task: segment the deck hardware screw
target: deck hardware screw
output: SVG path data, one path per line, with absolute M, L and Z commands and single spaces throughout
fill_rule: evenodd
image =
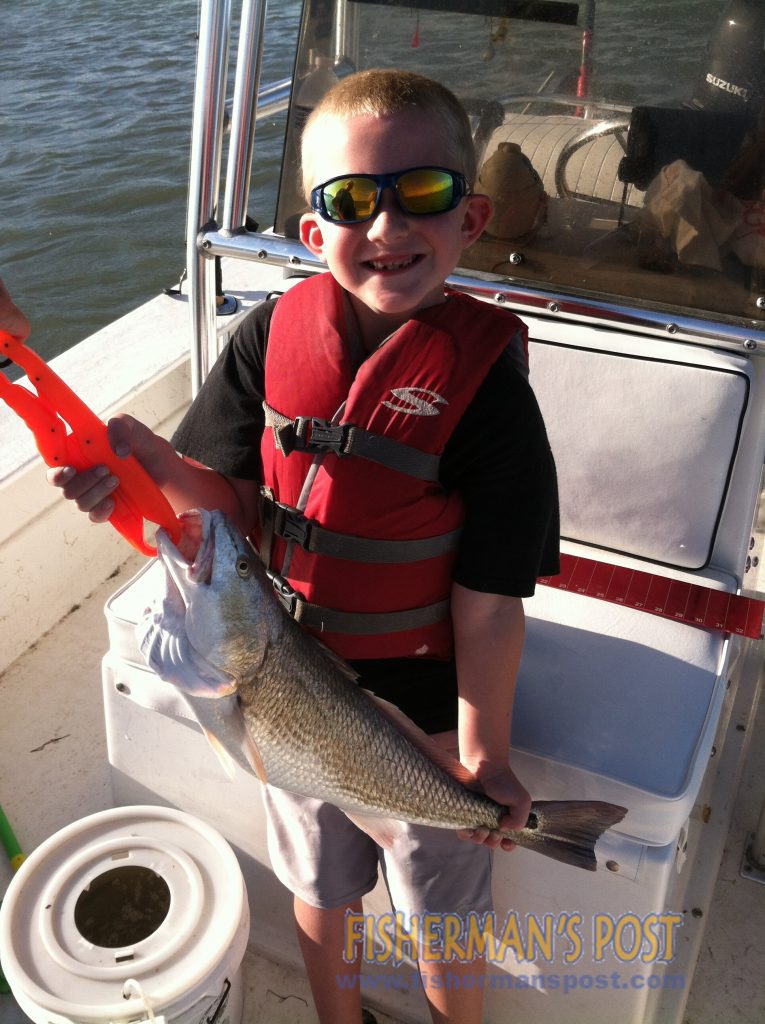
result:
M 618 873 L 620 869 L 620 866 L 618 862 L 614 860 L 608 860 L 605 865 L 608 870 L 615 873 Z
M 116 683 L 116 690 L 123 694 L 129 695 L 130 691 L 129 687 L 124 683 Z
M 716 756 L 717 751 L 715 746 L 712 746 L 710 753 L 710 758 L 712 758 Z
M 747 727 L 743 724 L 737 724 L 736 726 L 736 730 L 740 732 L 745 732 Z
M 506 302 L 506 298 L 504 294 L 499 292 L 494 295 L 494 301 L 499 304 L 503 304 Z
M 751 557 L 747 555 L 745 566 L 745 573 L 749 572 L 751 568 L 752 562 Z
M 743 347 L 748 351 L 752 351 L 756 350 L 757 346 L 757 342 L 753 339 L 746 339 L 743 344 Z
M 209 250 L 211 247 L 211 242 L 206 239 L 201 242 L 203 250 Z
M 524 258 L 522 254 L 518 252 L 511 252 L 509 255 L 508 262 L 512 265 L 518 266 L 522 263 Z
M 678 329 L 677 324 L 673 323 L 668 323 L 665 328 L 668 334 L 673 334 L 677 333 Z
M 301 261 L 300 257 L 294 255 L 289 258 L 289 263 L 293 265 L 298 265 L 302 262 Z
M 267 251 L 263 249 L 257 251 L 257 258 L 261 260 L 263 260 L 267 258 Z
M 755 538 L 751 536 L 749 544 L 749 550 L 753 549 L 755 545 Z
M 759 296 L 756 301 L 756 307 L 759 309 L 765 309 L 765 297 Z
M 695 918 L 699 918 L 703 917 L 703 910 L 697 907 L 693 907 L 691 911 L 692 916 Z
M 550 312 L 555 313 L 559 312 L 560 308 L 559 303 L 552 301 L 547 304 L 547 308 Z
M 751 563 L 753 567 L 757 567 L 759 564 L 759 560 L 758 556 L 754 556 Z

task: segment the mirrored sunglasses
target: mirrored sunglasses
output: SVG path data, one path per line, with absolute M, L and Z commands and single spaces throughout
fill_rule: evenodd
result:
M 341 175 L 317 186 L 311 191 L 311 208 L 332 223 L 354 224 L 370 220 L 378 210 L 383 190 L 391 187 L 402 211 L 412 216 L 427 216 L 446 212 L 455 208 L 463 197 L 470 193 L 466 178 L 461 173 L 438 167 L 418 167 L 383 175 Z

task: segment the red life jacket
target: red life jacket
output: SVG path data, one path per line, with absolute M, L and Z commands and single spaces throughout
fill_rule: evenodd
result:
M 265 370 L 267 425 L 261 447 L 264 478 L 260 554 L 274 573 L 275 590 L 294 617 L 340 655 L 348 659 L 410 656 L 449 657 L 453 643 L 448 607 L 457 538 L 464 515 L 460 494 L 446 492 L 437 479 L 439 456 L 494 361 L 507 346 L 525 365 L 527 330 L 516 316 L 461 294 L 449 294 L 442 304 L 418 312 L 355 370 L 347 348 L 342 289 L 326 272 L 303 281 L 279 299 L 270 324 Z

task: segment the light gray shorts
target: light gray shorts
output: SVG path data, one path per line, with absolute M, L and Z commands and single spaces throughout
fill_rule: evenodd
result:
M 471 911 L 482 914 L 491 910 L 491 851 L 486 846 L 459 839 L 454 831 L 417 825 L 404 825 L 404 836 L 397 839 L 391 851 L 385 851 L 335 807 L 327 803 L 266 786 L 264 790 L 269 854 L 275 875 L 296 895 L 307 904 L 326 909 L 347 905 L 374 889 L 381 868 L 395 910 L 406 914 L 445 913 L 466 914 Z M 438 740 L 455 739 L 454 734 L 440 734 Z

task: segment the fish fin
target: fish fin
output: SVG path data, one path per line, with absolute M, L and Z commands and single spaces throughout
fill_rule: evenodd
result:
M 389 851 L 403 830 L 403 826 L 401 822 L 393 819 L 344 811 L 349 820 L 368 835 L 378 845 L 384 849 Z
M 233 780 L 235 775 L 233 758 L 231 756 L 212 731 L 203 727 L 203 734 L 212 748 L 229 780 Z
M 369 691 L 364 691 L 369 696 L 380 712 L 426 756 L 445 772 L 464 786 L 471 788 L 480 788 L 476 776 L 472 773 L 457 759 L 407 717 L 398 707 Z
M 234 776 L 233 765 L 237 763 L 246 771 L 251 771 L 263 783 L 267 783 L 267 774 L 261 755 L 249 730 L 236 694 L 232 694 L 225 697 L 203 696 L 185 693 L 184 698 L 230 779 Z
M 266 770 L 260 752 L 245 723 L 244 734 L 242 738 L 242 749 L 245 757 L 252 770 L 262 784 L 266 785 L 268 781 Z
M 266 771 L 260 754 L 245 725 L 243 733 L 240 738 L 240 747 L 245 760 L 252 771 L 263 785 L 268 782 Z M 226 748 L 210 729 L 203 727 L 202 730 L 207 740 L 210 744 L 229 779 L 233 779 L 235 774 L 234 769 L 235 760 Z
M 595 844 L 605 830 L 621 821 L 627 812 L 626 808 L 606 802 L 596 801 L 539 801 L 532 803 L 528 824 L 520 833 L 515 832 L 510 835 L 518 845 L 527 847 L 561 862 L 593 871 L 597 869 L 597 862 L 594 851 Z

